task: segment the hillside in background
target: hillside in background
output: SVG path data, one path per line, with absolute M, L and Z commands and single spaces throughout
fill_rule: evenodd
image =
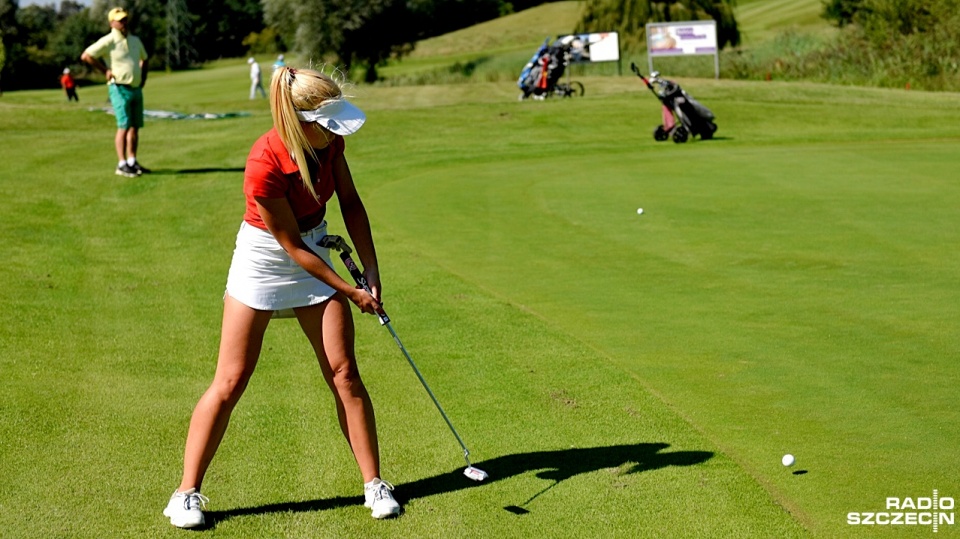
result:
M 380 72 L 391 84 L 461 82 L 469 80 L 501 81 L 516 77 L 522 67 L 545 38 L 572 32 L 580 19 L 583 1 L 563 1 L 549 3 L 417 43 L 413 53 L 399 61 L 394 61 Z M 780 34 L 789 30 L 820 35 L 834 31 L 833 27 L 819 15 L 822 9 L 820 0 L 744 0 L 737 6 L 737 18 L 743 37 L 743 48 L 756 48 L 773 41 Z M 622 51 L 624 61 L 628 66 L 630 61 L 646 62 L 642 51 Z M 618 73 L 616 66 L 591 66 L 588 73 L 598 75 Z
M 823 7 L 820 0 L 739 0 L 736 14 L 741 32 L 744 46 L 755 46 L 774 39 L 779 33 L 789 30 L 807 33 L 826 34 L 836 30 L 821 15 Z
M 381 75 L 395 83 L 435 83 L 462 82 L 470 78 L 492 81 L 515 77 L 519 70 L 546 37 L 551 37 L 570 32 L 578 22 L 582 1 L 563 1 L 549 3 L 443 35 L 418 42 L 413 52 L 399 61 L 394 60 L 386 67 L 380 70 Z
M 579 20 L 583 1 L 563 1 L 546 4 L 441 36 L 419 42 L 410 58 L 458 57 L 468 53 L 496 54 L 510 51 L 535 49 L 547 37 L 571 32 Z M 819 15 L 823 9 L 820 0 L 740 0 L 737 9 L 737 18 L 746 45 L 755 45 L 774 38 L 779 32 L 792 29 L 807 32 L 827 32 L 833 27 Z
M 411 58 L 438 57 L 452 57 L 468 52 L 491 54 L 536 48 L 547 37 L 571 32 L 579 18 L 583 2 L 569 0 L 545 4 L 417 43 Z

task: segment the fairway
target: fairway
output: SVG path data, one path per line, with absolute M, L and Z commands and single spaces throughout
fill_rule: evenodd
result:
M 374 521 L 362 504 L 360 480 L 309 346 L 293 320 L 272 321 L 260 363 L 204 484 L 215 537 L 913 537 L 931 534 L 931 525 L 848 525 L 848 513 L 884 511 L 887 498 L 960 497 L 958 323 L 960 319 L 960 95 L 767 82 L 683 79 L 684 88 L 716 113 L 719 129 L 713 141 L 654 142 L 659 103 L 635 77 L 585 77 L 584 99 L 518 103 L 512 83 L 403 87 L 357 86 L 352 92 L 370 120 L 347 144 L 347 156 L 372 222 L 383 277 L 385 305 L 403 342 L 490 480 L 477 484 L 462 477 L 462 452 L 386 330 L 373 317 L 356 315 L 360 368 L 377 408 L 384 473 L 406 511 L 396 521 Z M 139 157 L 155 173 L 132 180 L 113 175 L 113 117 L 86 108 L 103 106 L 104 87 L 80 88 L 81 106 L 65 104 L 59 91 L 12 92 L 0 97 L 0 187 L 6 206 L 0 300 L 0 463 L 0 535 L 7 537 L 183 537 L 160 513 L 178 481 L 189 413 L 213 375 L 225 278 L 243 209 L 242 173 L 249 146 L 271 123 L 266 101 L 247 101 L 246 65 L 241 61 L 179 74 L 151 74 L 146 108 L 187 113 L 247 112 L 250 116 L 217 120 L 147 120 Z M 335 203 L 328 214 L 331 233 L 345 234 Z M 936 536 L 956 536 L 957 525 L 944 524 Z M 785 452 L 798 457 L 792 469 L 779 464 Z

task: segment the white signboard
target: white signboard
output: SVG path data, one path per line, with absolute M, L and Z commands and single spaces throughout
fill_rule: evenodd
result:
M 646 33 L 648 56 L 651 71 L 653 71 L 652 64 L 654 57 L 665 56 L 700 55 L 715 55 L 716 76 L 719 77 L 718 53 L 718 44 L 716 26 L 716 20 L 692 21 L 661 23 L 646 23 Z
M 589 34 L 588 38 L 590 59 L 591 62 L 619 61 L 620 55 L 618 36 L 617 32 L 611 32 L 607 33 L 597 33 Z
M 570 60 L 574 63 L 620 61 L 620 54 L 618 36 L 616 32 L 580 34 L 561 36 L 557 39 L 562 43 L 569 43 L 571 55 Z

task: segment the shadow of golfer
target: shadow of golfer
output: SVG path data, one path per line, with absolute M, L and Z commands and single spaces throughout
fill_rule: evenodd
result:
M 605 469 L 629 466 L 623 473 L 632 474 L 673 466 L 689 466 L 703 463 L 713 457 L 713 453 L 704 451 L 687 451 L 661 452 L 670 445 L 663 443 L 641 443 L 614 446 L 543 451 L 507 455 L 475 463 L 476 467 L 488 472 L 491 476 L 481 484 L 464 477 L 460 468 L 435 476 L 397 485 L 393 495 L 402 503 L 412 500 L 469 488 L 480 488 L 485 484 L 500 481 L 529 472 L 537 471 L 536 477 L 555 481 L 553 485 L 578 475 Z M 206 512 L 208 527 L 238 516 L 285 512 L 312 512 L 364 504 L 363 496 L 350 496 L 307 501 L 270 504 L 219 511 Z

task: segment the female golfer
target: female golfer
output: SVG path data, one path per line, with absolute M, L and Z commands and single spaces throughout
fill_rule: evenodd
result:
M 397 515 L 401 509 L 390 493 L 393 487 L 380 479 L 378 440 L 372 403 L 358 372 L 354 348 L 354 331 L 350 301 L 364 313 L 375 314 L 379 308 L 380 282 L 377 259 L 367 215 L 344 156 L 344 136 L 356 132 L 366 120 L 362 112 L 346 100 L 338 83 L 319 71 L 279 67 L 272 76 L 270 98 L 274 127 L 255 142 L 248 156 L 244 180 L 246 208 L 227 280 L 218 362 L 213 382 L 201 397 L 193 413 L 186 442 L 182 482 L 163 511 L 175 527 L 187 528 L 205 525 L 202 509 L 208 500 L 200 494 L 201 483 L 227 428 L 229 418 L 255 369 L 268 323 L 275 312 L 292 310 L 315 351 L 323 375 L 334 396 L 340 425 L 363 475 L 365 501 L 375 519 Z M 373 295 L 346 283 L 332 268 L 328 251 L 315 245 L 325 234 L 325 203 L 336 193 L 345 225 L 359 257 Z

